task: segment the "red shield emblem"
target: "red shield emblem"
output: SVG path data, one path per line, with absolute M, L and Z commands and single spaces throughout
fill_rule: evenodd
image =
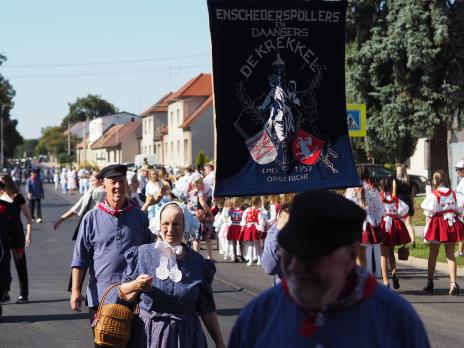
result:
M 293 142 L 292 147 L 293 154 L 295 159 L 301 163 L 308 165 L 314 165 L 317 161 L 324 146 L 326 142 L 323 140 L 301 129 L 299 129 L 295 137 Z
M 246 140 L 246 145 L 254 161 L 259 164 L 267 164 L 274 161 L 277 156 L 277 151 L 272 141 L 267 132 L 263 130 L 258 133 L 252 137 Z

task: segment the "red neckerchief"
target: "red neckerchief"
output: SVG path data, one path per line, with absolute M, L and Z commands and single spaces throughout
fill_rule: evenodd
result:
M 118 217 L 123 214 L 129 211 L 133 208 L 134 204 L 129 200 L 126 200 L 127 205 L 123 208 L 118 210 L 111 207 L 107 201 L 106 199 L 105 201 L 100 203 L 98 206 L 99 209 L 115 217 Z
M 300 325 L 300 334 L 304 337 L 311 337 L 321 328 L 324 322 L 324 319 L 321 308 L 316 309 L 309 313 L 304 309 L 294 300 L 289 292 L 287 282 L 284 276 L 281 283 L 284 292 L 296 306 L 304 311 L 307 316 Z M 354 303 L 367 298 L 372 294 L 377 286 L 377 282 L 374 277 L 368 274 L 364 286 L 362 293 L 358 301 L 350 302 L 344 305 L 342 301 L 333 308 L 344 308 Z M 356 281 L 355 277 L 351 277 L 342 293 L 341 298 L 348 298 L 355 291 L 356 285 Z

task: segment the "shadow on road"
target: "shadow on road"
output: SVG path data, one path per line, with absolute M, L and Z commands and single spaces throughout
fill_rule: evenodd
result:
M 32 315 L 10 316 L 6 316 L 0 317 L 0 323 L 29 323 L 49 321 L 54 321 L 75 320 L 88 319 L 89 317 L 88 313 L 77 313 L 75 314 L 67 314 L 45 315 Z
M 213 291 L 214 294 L 225 293 L 231 293 L 238 292 L 242 292 L 243 289 L 231 289 L 229 290 L 217 290 Z
M 238 316 L 240 313 L 241 309 L 239 308 L 234 308 L 232 309 L 218 309 L 217 311 L 217 315 L 220 316 Z
M 65 299 L 60 299 L 42 300 L 31 300 L 26 304 L 44 303 L 64 302 L 69 302 L 69 298 Z M 17 305 L 14 301 L 12 302 L 2 303 L 2 306 L 11 305 Z

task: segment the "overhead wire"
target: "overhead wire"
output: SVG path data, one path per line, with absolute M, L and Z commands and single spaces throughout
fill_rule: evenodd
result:
M 151 62 L 171 60 L 183 59 L 208 56 L 210 54 L 200 53 L 198 54 L 194 54 L 177 56 L 163 57 L 147 58 L 143 59 L 125 60 L 103 61 L 90 62 L 72 63 L 61 63 L 39 64 L 9 64 L 5 63 L 2 67 L 2 69 L 7 68 L 39 68 L 48 67 L 46 68 L 81 66 L 87 66 L 110 65 L 127 64 Z
M 103 72 L 89 73 L 50 74 L 26 75 L 13 75 L 5 74 L 5 77 L 10 78 L 49 78 L 72 77 L 78 77 L 101 76 L 111 76 L 133 74 L 146 73 L 163 71 L 164 72 L 170 72 L 178 70 L 183 70 L 204 67 L 210 67 L 210 64 L 198 64 L 200 65 L 181 66 L 169 67 L 165 68 L 149 69 L 140 70 L 122 71 Z

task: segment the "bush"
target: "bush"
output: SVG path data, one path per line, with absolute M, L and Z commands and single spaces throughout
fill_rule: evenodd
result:
M 202 168 L 205 164 L 209 162 L 209 160 L 205 154 L 203 150 L 200 150 L 197 155 L 195 163 L 197 168 Z

